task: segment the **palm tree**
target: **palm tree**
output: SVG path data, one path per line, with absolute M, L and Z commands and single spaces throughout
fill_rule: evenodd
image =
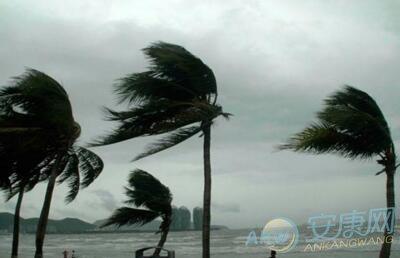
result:
M 111 133 L 95 142 L 92 146 L 98 146 L 111 144 L 142 136 L 150 136 L 162 134 L 166 134 L 162 139 L 150 145 L 145 152 L 136 156 L 134 160 L 140 159 L 172 147 L 184 141 L 197 134 L 201 133 L 204 138 L 203 150 L 204 154 L 204 191 L 203 248 L 203 258 L 210 258 L 210 214 L 211 192 L 211 167 L 210 156 L 211 126 L 216 118 L 220 116 L 228 118 L 230 114 L 223 112 L 221 106 L 217 104 L 217 86 L 215 77 L 211 69 L 198 58 L 181 46 L 162 42 L 158 42 L 143 49 L 151 64 L 148 71 L 131 74 L 119 80 L 114 90 L 120 98 L 120 103 L 127 102 L 129 106 L 128 110 L 119 112 L 106 109 L 108 119 L 119 123 L 118 127 Z
M 116 210 L 110 218 L 105 223 L 102 227 L 112 225 L 116 225 L 119 227 L 125 225 L 143 225 L 148 223 L 159 217 L 162 219 L 158 233 L 162 233 L 160 239 L 153 256 L 157 258 L 166 241 L 171 222 L 172 212 L 172 208 L 171 204 L 172 200 L 172 195 L 168 187 L 164 185 L 157 179 L 147 172 L 142 170 L 137 169 L 130 174 L 129 181 L 129 187 L 125 187 L 125 192 L 129 199 L 125 201 L 126 204 L 144 208 L 138 208 L 122 207 Z
M 279 147 L 282 149 L 289 149 L 300 152 L 307 152 L 316 154 L 331 153 L 335 153 L 347 158 L 356 159 L 366 159 L 375 157 L 379 157 L 377 161 L 383 168 L 378 174 L 385 172 L 387 177 L 386 190 L 386 195 L 389 221 L 394 221 L 393 214 L 389 209 L 395 207 L 394 183 L 394 176 L 397 167 L 395 149 L 389 127 L 382 112 L 373 98 L 366 93 L 360 90 L 350 86 L 346 86 L 345 88 L 336 92 L 331 96 L 325 100 L 325 106 L 323 110 L 317 114 L 318 121 L 292 137 L 287 143 Z M 391 245 L 390 241 L 384 241 L 380 253 L 380 258 L 388 258 L 390 254 Z M 394 223 L 384 231 L 385 237 L 391 237 L 394 229 Z
M 39 178 L 44 178 L 44 175 L 40 173 L 41 169 L 48 161 L 46 157 L 51 153 L 52 149 L 46 136 L 52 136 L 49 129 L 39 125 L 41 120 L 38 116 L 39 110 L 28 106 L 34 102 L 28 103 L 29 92 L 36 92 L 34 87 L 29 88 L 26 84 L 23 86 L 25 78 L 30 74 L 38 72 L 33 70 L 29 70 L 23 77 L 15 77 L 11 86 L 6 87 L 0 90 L 0 166 L 1 170 L 0 179 L 0 185 L 1 189 L 7 191 L 8 200 L 18 193 L 18 199 L 16 204 L 14 216 L 13 239 L 11 257 L 18 257 L 19 228 L 20 210 L 24 194 L 24 191 L 29 191 L 35 186 Z M 21 92 L 25 86 L 25 93 Z
M 73 145 L 80 135 L 80 125 L 74 121 L 71 105 L 67 93 L 59 83 L 47 75 L 37 70 L 30 69 L 20 77 L 15 77 L 12 85 L 0 89 L 0 97 L 2 101 L 0 105 L 1 115 L 0 120 L 1 124 L 0 129 L 0 150 L 11 159 L 19 156 L 24 157 L 23 152 L 44 154 L 36 169 L 31 169 L 11 171 L 2 176 L 3 185 L 18 185 L 13 188 L 23 191 L 27 183 L 28 188 L 43 180 L 48 180 L 47 189 L 43 206 L 38 223 L 36 235 L 36 249 L 35 258 L 43 257 L 43 247 L 53 190 L 58 177 L 59 184 L 67 181 L 70 189 L 66 199 L 67 203 L 75 199 L 80 188 L 86 187 L 94 181 L 103 169 L 103 162 L 96 154 L 82 147 Z M 15 148 L 8 154 L 7 149 L 7 135 L 16 136 L 13 140 L 20 136 L 25 141 L 18 141 Z M 16 178 L 14 182 L 8 178 Z M 6 163 L 5 167 L 10 166 Z
M 42 169 L 49 175 L 48 177 L 48 182 L 44 202 L 38 223 L 36 235 L 36 252 L 35 257 L 43 257 L 43 247 L 52 196 L 56 182 L 60 184 L 67 181 L 69 191 L 65 199 L 66 204 L 72 202 L 76 197 L 80 189 L 88 187 L 99 175 L 103 169 L 103 163 L 100 157 L 88 149 L 75 145 L 70 147 L 67 151 L 63 153 L 62 152 L 53 157 L 52 163 Z
M 13 226 L 13 235 L 11 257 L 16 258 L 18 257 L 19 237 L 20 213 L 24 192 L 32 190 L 37 183 L 34 178 L 30 178 L 33 180 L 25 180 L 27 179 L 18 180 L 19 174 L 26 174 L 26 170 L 31 170 L 36 171 L 32 173 L 39 173 L 40 165 L 39 161 L 42 157 L 39 155 L 32 153 L 31 157 L 26 157 L 22 156 L 18 161 L 12 162 L 13 168 L 10 168 L 16 172 L 15 178 L 10 178 L 10 185 L 7 187 L 3 186 L 3 189 L 8 192 L 7 200 L 9 200 L 18 194 L 17 202 L 15 208 Z M 32 158 L 34 157 L 39 158 L 39 160 Z M 3 163 L 6 160 L 2 160 Z

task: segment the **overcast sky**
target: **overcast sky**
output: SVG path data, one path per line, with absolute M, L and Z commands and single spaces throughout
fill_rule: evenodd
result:
M 113 124 L 102 119 L 101 106 L 118 108 L 111 88 L 115 80 L 129 73 L 143 71 L 148 65 L 140 49 L 160 40 L 181 45 L 199 57 L 214 70 L 218 82 L 220 103 L 226 111 L 235 115 L 230 121 L 218 120 L 212 131 L 212 158 L 213 174 L 212 223 L 226 225 L 233 228 L 260 227 L 273 217 L 288 217 L 299 223 L 316 214 L 366 210 L 385 206 L 385 175 L 373 176 L 381 168 L 373 161 L 351 161 L 331 155 L 316 156 L 286 152 L 276 152 L 274 147 L 311 122 L 325 97 L 345 84 L 356 86 L 372 95 L 381 107 L 389 123 L 398 148 L 400 135 L 400 18 L 400 3 L 396 1 L 343 0 L 297 1 L 234 0 L 230 1 L 161 1 L 125 1 L 89 0 L 69 1 L 0 1 L 0 85 L 7 85 L 11 77 L 23 73 L 26 67 L 41 70 L 61 82 L 70 95 L 75 117 L 82 127 L 80 143 L 84 144 L 112 128 Z M 78 217 L 90 222 L 107 217 L 124 200 L 123 189 L 130 170 L 141 168 L 153 174 L 172 189 L 175 206 L 186 205 L 189 209 L 202 205 L 203 178 L 201 138 L 196 137 L 169 150 L 134 163 L 128 162 L 155 138 L 137 139 L 110 146 L 92 149 L 105 161 L 105 168 L 102 174 L 88 189 L 82 190 L 75 201 L 67 206 L 63 201 L 67 189 L 61 185 L 56 188 L 50 214 L 51 218 Z M 39 216 L 46 184 L 41 184 L 25 197 L 21 215 L 27 217 Z M 7 203 L 0 203 L 0 211 L 14 211 L 15 199 Z

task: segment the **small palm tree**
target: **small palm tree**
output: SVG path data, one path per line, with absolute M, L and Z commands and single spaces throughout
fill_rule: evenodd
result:
M 211 175 L 210 147 L 211 139 L 211 126 L 216 118 L 220 116 L 228 118 L 230 114 L 223 112 L 221 106 L 217 104 L 217 86 L 215 77 L 211 69 L 198 58 L 181 46 L 160 42 L 145 48 L 144 52 L 151 62 L 149 70 L 145 72 L 130 74 L 118 82 L 115 89 L 120 98 L 120 102 L 127 102 L 130 106 L 128 110 L 120 112 L 107 109 L 108 119 L 119 123 L 118 128 L 92 145 L 97 146 L 111 144 L 138 137 L 167 134 L 164 138 L 149 146 L 145 152 L 137 156 L 134 160 L 140 159 L 172 147 L 201 132 L 204 137 L 203 153 L 204 165 L 204 194 L 203 203 L 204 207 L 203 230 L 203 258 L 210 258 L 210 233 Z
M 59 183 L 67 181 L 70 190 L 66 198 L 67 203 L 74 200 L 80 188 L 86 187 L 94 181 L 103 169 L 103 163 L 99 157 L 88 149 L 74 145 L 80 134 L 80 125 L 74 121 L 71 105 L 67 93 L 59 83 L 47 75 L 37 70 L 30 69 L 20 77 L 15 77 L 12 86 L 4 87 L 0 92 L 0 97 L 2 101 L 0 105 L 1 114 L 0 119 L 0 147 L 6 150 L 9 145 L 6 139 L 10 135 L 16 139 L 20 136 L 27 141 L 18 141 L 10 153 L 6 151 L 1 152 L 12 160 L 19 156 L 27 157 L 21 154 L 37 153 L 43 154 L 39 163 L 31 169 L 9 171 L 2 177 L 3 185 L 18 185 L 13 188 L 22 191 L 27 187 L 32 187 L 37 183 L 44 180 L 48 180 L 47 189 L 43 206 L 38 223 L 36 235 L 36 249 L 35 258 L 41 258 L 43 254 L 43 246 L 52 196 L 57 177 Z M 5 162 L 5 167 L 14 167 Z
M 318 121 L 305 129 L 291 138 L 288 143 L 279 147 L 282 149 L 289 149 L 300 152 L 307 152 L 316 154 L 331 153 L 335 153 L 348 158 L 355 159 L 366 159 L 376 157 L 380 157 L 377 161 L 383 168 L 378 174 L 385 172 L 387 177 L 386 192 L 387 208 L 395 208 L 394 181 L 394 177 L 397 166 L 395 150 L 389 127 L 382 112 L 373 98 L 366 93 L 351 86 L 347 86 L 343 89 L 338 91 L 325 100 L 325 108 L 317 114 Z M 381 249 L 380 258 L 388 258 L 390 254 L 391 245 L 390 241 L 385 241 Z M 385 236 L 392 236 L 394 228 L 394 224 L 384 231 Z M 392 211 L 388 210 L 388 215 L 389 221 L 394 220 Z
M 128 198 L 129 199 L 124 202 L 129 205 L 133 205 L 137 207 L 143 207 L 144 209 L 140 208 L 122 207 L 116 210 L 113 214 L 102 227 L 113 225 L 121 226 L 134 224 L 143 225 L 148 223 L 160 217 L 162 221 L 160 225 L 158 233 L 161 233 L 161 237 L 153 256 L 157 258 L 166 241 L 171 222 L 172 212 L 172 208 L 171 204 L 172 200 L 172 195 L 168 187 L 164 185 L 157 179 L 147 172 L 142 170 L 137 169 L 130 174 L 129 181 L 129 187 L 125 187 L 125 191 Z

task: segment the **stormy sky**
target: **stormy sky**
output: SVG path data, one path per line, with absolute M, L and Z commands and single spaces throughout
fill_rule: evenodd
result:
M 0 1 L 0 85 L 8 85 L 11 77 L 21 74 L 27 66 L 45 72 L 60 82 L 68 92 L 72 103 L 75 119 L 82 125 L 82 134 L 79 143 L 84 144 L 112 129 L 114 124 L 103 120 L 102 106 L 122 109 L 112 92 L 112 86 L 115 81 L 128 73 L 144 71 L 148 63 L 140 49 L 160 40 L 181 45 L 199 57 L 212 68 L 217 78 L 219 90 L 219 101 L 225 111 L 235 114 L 230 121 L 219 119 L 212 129 L 212 155 L 213 177 L 212 223 L 226 225 L 233 228 L 260 227 L 273 217 L 288 217 L 299 223 L 316 214 L 361 211 L 385 206 L 385 175 L 373 176 L 380 168 L 375 161 L 351 161 L 332 155 L 315 156 L 274 150 L 276 146 L 312 121 L 324 98 L 347 83 L 366 91 L 375 98 L 386 116 L 398 148 L 400 135 L 400 24 L 400 3 L 396 1 L 345 0 L 303 1 L 264 1 L 260 0 L 204 1 L 177 0 L 169 1 L 112 1 L 100 0 L 69 1 Z M 145 169 L 171 188 L 176 206 L 184 205 L 191 209 L 202 204 L 203 177 L 202 164 L 202 138 L 196 137 L 169 150 L 130 164 L 131 159 L 156 138 L 145 138 L 94 149 L 104 160 L 105 168 L 102 174 L 89 188 L 82 190 L 74 202 L 66 206 L 63 200 L 66 193 L 66 187 L 61 185 L 56 188 L 50 214 L 51 218 L 78 217 L 90 222 L 107 217 L 124 200 L 123 189 L 129 172 L 136 168 Z M 21 213 L 23 217 L 39 216 L 46 184 L 42 184 L 26 195 Z M 13 211 L 15 200 L 0 204 L 0 211 Z

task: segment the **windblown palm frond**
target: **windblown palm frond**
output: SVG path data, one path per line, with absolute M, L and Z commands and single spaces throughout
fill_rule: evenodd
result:
M 58 178 L 58 183 L 61 184 L 66 181 L 68 182 L 68 186 L 69 190 L 68 194 L 65 199 L 66 202 L 69 203 L 73 201 L 78 194 L 79 190 L 88 187 L 99 175 L 102 171 L 104 166 L 103 162 L 100 157 L 91 151 L 82 147 L 77 146 L 73 146 L 70 150 L 67 156 L 65 156 L 64 163 L 60 167 L 61 171 Z
M 107 221 L 100 227 L 105 227 L 111 225 L 116 225 L 119 227 L 126 225 L 143 225 L 148 223 L 159 217 L 159 214 L 151 211 L 126 207 L 123 207 L 116 210 L 111 217 L 107 219 Z
M 164 185 L 157 179 L 150 174 L 142 170 L 137 169 L 131 173 L 128 182 L 129 182 L 129 186 L 125 188 L 125 192 L 128 198 L 125 202 L 127 204 L 136 206 L 137 208 L 122 207 L 115 211 L 113 214 L 102 227 L 114 224 L 120 226 L 128 224 L 136 224 L 143 225 L 153 220 L 158 217 L 162 218 L 164 222 L 162 225 L 163 230 L 168 230 L 169 222 L 172 211 L 171 203 L 172 201 L 172 195 L 168 187 Z M 143 206 L 143 210 L 138 208 Z
M 221 115 L 226 117 L 230 115 L 223 112 L 222 107 L 216 104 L 217 92 L 216 79 L 211 69 L 198 58 L 180 46 L 163 42 L 157 42 L 143 50 L 150 62 L 150 66 L 146 72 L 130 74 L 116 82 L 115 91 L 119 97 L 121 102 L 127 102 L 132 106 L 126 111 L 116 111 L 109 109 L 105 109 L 107 119 L 118 123 L 117 129 L 96 141 L 90 146 L 98 146 L 116 143 L 138 137 L 170 133 L 167 139 L 155 144 L 150 147 L 150 151 L 138 156 L 136 160 L 171 147 L 189 138 L 175 137 L 186 133 L 188 129 L 183 128 L 207 121 L 211 121 Z M 171 141 L 177 139 L 175 143 Z
M 148 209 L 156 212 L 160 214 L 168 213 L 171 205 L 172 197 L 169 188 L 164 185 L 157 179 L 150 174 L 142 170 L 137 169 L 131 173 L 129 180 L 129 187 L 126 187 L 126 194 L 129 198 L 125 203 L 129 204 L 133 204 L 138 207 L 142 206 Z
M 133 160 L 134 161 L 141 159 L 159 152 L 174 146 L 186 140 L 200 132 L 201 132 L 202 128 L 201 126 L 193 126 L 191 127 L 179 129 L 169 134 L 156 142 L 151 144 L 147 147 L 146 151 L 136 156 Z
M 1 181 L 7 182 L 11 177 L 13 185 L 19 180 L 27 182 L 32 175 L 32 171 L 41 163 L 54 152 L 62 147 L 68 150 L 69 140 L 76 131 L 75 124 L 73 121 L 72 110 L 67 94 L 61 85 L 51 77 L 37 70 L 29 69 L 22 76 L 14 77 L 10 86 L 3 87 L 0 91 L 0 153 L 1 167 L 5 167 L 16 166 L 16 162 L 19 162 L 18 175 L 11 173 L 12 169 L 1 170 Z M 21 168 L 21 165 L 25 165 L 25 168 Z M 28 184 L 32 185 L 33 180 Z M 8 162 L 8 165 L 2 165 Z M 26 168 L 28 164 L 30 168 Z
M 280 146 L 281 149 L 291 149 L 295 151 L 316 153 L 316 154 L 329 152 L 336 153 L 349 158 L 369 158 L 382 153 L 392 145 L 392 140 L 388 126 L 382 113 L 375 101 L 366 93 L 350 86 L 346 86 L 343 90 L 336 92 L 332 96 L 325 100 L 325 108 L 317 114 L 318 122 L 313 124 L 291 138 L 288 143 Z
M 212 70 L 199 59 L 184 48 L 180 46 L 163 42 L 158 42 L 144 49 L 145 55 L 149 58 L 151 65 L 148 72 L 132 74 L 120 80 L 116 87 L 116 93 L 120 96 L 120 100 L 138 103 L 144 102 L 155 99 L 164 99 L 186 101 L 213 94 L 217 94 L 216 80 Z
M 13 84 L 9 86 L 0 89 L 1 127 L 11 127 L 18 126 L 21 128 L 33 127 L 58 129 L 62 132 L 71 128 L 73 121 L 72 110 L 67 93 L 59 83 L 49 76 L 39 71 L 32 69 L 28 69 L 22 76 L 14 77 Z
M 226 116 L 230 115 L 223 112 L 220 106 L 197 101 L 187 102 L 173 102 L 165 100 L 154 101 L 132 108 L 128 111 L 117 112 L 109 109 L 105 109 L 107 118 L 112 121 L 116 121 L 120 124 L 113 132 L 106 136 L 101 138 L 91 145 L 96 146 L 111 144 L 137 137 L 164 134 L 195 123 L 199 123 L 203 121 L 210 121 L 219 116 Z

